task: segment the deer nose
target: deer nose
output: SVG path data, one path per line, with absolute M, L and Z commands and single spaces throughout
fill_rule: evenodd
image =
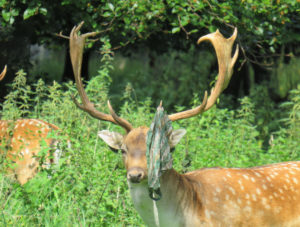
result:
M 130 169 L 127 174 L 127 178 L 130 182 L 135 183 L 140 183 L 142 179 L 143 180 L 145 175 L 144 172 L 141 168 L 132 168 L 134 169 Z

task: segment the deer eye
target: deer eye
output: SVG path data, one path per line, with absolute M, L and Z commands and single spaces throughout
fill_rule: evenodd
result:
M 113 153 L 118 153 L 118 149 L 112 148 L 113 147 L 109 147 L 111 151 L 115 152 Z
M 127 154 L 127 146 L 124 144 L 123 143 L 120 149 L 120 150 L 122 154 L 123 155 Z
M 125 149 L 121 149 L 121 152 L 123 155 L 127 153 Z

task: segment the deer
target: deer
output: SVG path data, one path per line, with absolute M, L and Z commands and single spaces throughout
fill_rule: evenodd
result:
M 82 84 L 81 73 L 82 56 L 86 39 L 98 34 L 94 32 L 79 34 L 83 22 L 72 29 L 69 37 L 70 53 L 73 70 L 77 88 L 81 103 L 74 98 L 76 106 L 98 120 L 107 121 L 120 126 L 125 130 L 125 134 L 103 130 L 98 133 L 99 137 L 111 148 L 122 152 L 128 185 L 133 205 L 147 226 L 166 227 L 176 227 L 187 226 L 196 227 L 200 226 L 211 227 L 239 227 L 243 226 L 276 227 L 300 226 L 300 161 L 294 161 L 247 168 L 228 168 L 224 167 L 204 168 L 181 174 L 174 169 L 166 170 L 160 177 L 160 188 L 162 196 L 160 200 L 156 201 L 150 198 L 147 183 L 146 136 L 149 129 L 147 126 L 134 127 L 131 123 L 116 114 L 109 100 L 107 102 L 109 114 L 104 113 L 97 110 L 94 103 L 90 102 Z M 205 92 L 202 103 L 195 108 L 168 115 L 171 122 L 196 116 L 210 109 L 227 86 L 233 73 L 233 68 L 238 56 L 239 45 L 236 45 L 236 49 L 232 57 L 233 45 L 237 36 L 236 27 L 231 37 L 226 38 L 218 31 L 199 37 L 198 44 L 207 41 L 211 43 L 216 53 L 218 64 L 218 75 L 217 80 L 209 95 Z M 177 129 L 168 134 L 168 140 L 170 147 L 175 147 L 186 132 L 184 129 Z
M 5 168 L 1 170 L 6 172 L 10 176 L 16 179 L 22 186 L 35 176 L 40 168 L 48 168 L 54 164 L 58 164 L 62 152 L 58 145 L 59 141 L 51 136 L 55 132 L 59 132 L 60 130 L 58 126 L 39 119 L 19 119 L 15 120 L 0 120 L 0 155 L 6 160 L 6 164 L 2 163 Z M 41 155 L 39 158 L 39 154 L 42 150 L 47 152 L 45 156 L 45 160 L 41 164 Z M 8 68 L 5 65 L 4 69 L 0 75 L 0 82 L 4 77 Z

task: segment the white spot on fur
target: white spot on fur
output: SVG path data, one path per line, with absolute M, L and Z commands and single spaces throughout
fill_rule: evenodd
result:
M 248 176 L 244 174 L 243 177 L 247 180 L 249 180 L 249 177 Z
M 293 175 L 297 174 L 292 170 L 290 170 L 289 173 Z
M 255 172 L 255 175 L 259 177 L 262 177 L 260 176 L 262 175 L 257 172 Z
M 228 199 L 230 198 L 228 194 L 226 194 L 225 197 L 226 200 L 230 200 Z
M 275 213 L 278 214 L 281 212 L 282 208 L 280 207 L 275 207 L 274 210 Z
M 264 184 L 263 183 L 262 188 L 265 190 L 267 190 L 267 186 Z
M 257 187 L 256 191 L 259 196 L 261 194 L 261 190 L 258 188 Z
M 236 193 L 234 189 L 235 188 L 229 187 L 228 188 L 231 192 L 234 196 Z
M 208 210 L 205 210 L 205 215 L 207 219 L 210 219 L 211 218 L 210 213 Z
M 218 197 L 214 197 L 213 200 L 213 201 L 217 203 L 218 202 L 220 202 Z
M 295 184 L 298 184 L 298 180 L 296 178 L 292 178 L 292 179 Z

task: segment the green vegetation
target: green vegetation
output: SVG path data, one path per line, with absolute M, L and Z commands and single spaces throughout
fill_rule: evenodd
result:
M 213 32 L 222 25 L 228 27 L 237 26 L 243 36 L 243 40 L 247 52 L 251 51 L 250 47 L 266 45 L 269 48 L 260 48 L 261 54 L 274 53 L 279 45 L 292 42 L 300 39 L 297 29 L 297 24 L 295 24 L 299 18 L 299 1 L 295 0 L 276 1 L 268 0 L 219 1 L 177 0 L 152 0 L 138 1 L 134 0 L 128 1 L 113 0 L 109 1 L 74 0 L 52 1 L 26 0 L 1 0 L 0 7 L 3 8 L 1 15 L 2 19 L 1 25 L 8 28 L 12 27 L 14 28 L 21 24 L 34 24 L 34 32 L 41 39 L 46 40 L 51 37 L 45 38 L 49 32 L 56 32 L 62 30 L 69 32 L 66 25 L 71 26 L 79 22 L 78 19 L 85 20 L 90 29 L 97 29 L 104 32 L 117 39 L 118 44 L 124 44 L 128 42 L 134 42 L 138 39 L 145 39 L 162 32 L 172 34 L 181 32 L 185 37 L 189 37 L 203 29 Z
M 110 39 L 112 49 L 125 53 L 148 49 L 152 50 L 152 55 L 166 53 L 170 54 L 170 49 L 189 51 L 191 46 L 202 35 L 214 31 L 218 28 L 227 37 L 232 33 L 233 27 L 237 27 L 239 32 L 237 42 L 241 48 L 240 57 L 240 64 L 236 64 L 238 69 L 249 65 L 259 69 L 262 66 L 276 68 L 276 64 L 280 64 L 277 59 L 282 56 L 286 62 L 293 60 L 296 67 L 300 61 L 292 58 L 299 56 L 299 43 L 300 0 L 244 0 L 240 1 L 232 0 L 223 1 L 213 0 L 209 1 L 189 0 L 146 0 L 142 1 L 132 0 L 112 0 L 108 1 L 76 0 L 0 0 L 1 15 L 0 28 L 1 54 L 0 65 L 8 64 L 11 72 L 15 72 L 22 68 L 26 70 L 30 68 L 29 59 L 29 50 L 30 44 L 51 44 L 50 48 L 58 44 L 59 49 L 64 49 L 66 42 L 53 34 L 58 33 L 69 34 L 72 27 L 81 21 L 85 21 L 84 30 L 89 31 L 100 31 L 102 36 Z M 285 71 L 282 67 L 277 76 L 271 75 L 275 84 L 269 83 L 268 88 L 276 87 L 276 92 L 281 98 L 285 98 L 290 89 L 296 89 L 294 81 L 300 83 L 296 76 L 288 73 L 283 77 L 280 72 Z M 254 75 L 261 81 L 270 81 L 270 72 Z M 145 74 L 145 81 L 150 81 L 155 74 Z M 48 70 L 46 77 L 59 78 Z M 185 81 L 189 80 L 188 74 L 183 75 Z M 96 50 L 98 46 L 90 44 L 90 47 Z M 282 83 L 282 79 L 288 77 L 287 81 Z M 63 74 L 64 79 L 71 76 Z M 48 64 L 54 64 L 50 58 Z M 14 47 L 18 42 L 18 48 Z M 29 75 L 33 78 L 37 75 Z M 155 62 L 159 64 L 159 59 Z M 274 80 L 278 78 L 278 83 Z
M 181 173 L 203 167 L 247 167 L 283 161 L 300 160 L 300 98 L 299 71 L 300 37 L 299 32 L 300 0 L 247 0 L 237 1 L 159 0 L 131 1 L 51 0 L 0 0 L 0 45 L 1 49 L 0 66 L 7 64 L 9 69 L 8 73 L 18 72 L 2 105 L 1 119 L 38 118 L 59 126 L 63 133 L 57 136 L 62 142 L 61 146 L 65 151 L 58 165 L 39 172 L 36 177 L 22 187 L 1 172 L 0 177 L 0 226 L 143 226 L 143 222 L 133 207 L 128 190 L 121 154 L 114 154 L 97 135 L 97 131 L 105 129 L 122 132 L 121 128 L 106 122 L 99 122 L 77 108 L 70 97 L 77 92 L 73 82 L 48 84 L 40 78 L 46 72 L 45 80 L 59 79 L 60 75 L 54 71 L 66 57 L 61 55 L 56 59 L 48 58 L 46 63 L 37 67 L 34 75 L 29 69 L 29 44 L 50 44 L 61 50 L 66 49 L 67 41 L 53 35 L 61 31 L 67 35 L 75 24 L 85 20 L 84 31 L 101 31 L 100 40 L 103 45 L 100 51 L 103 55 L 100 63 L 88 62 L 96 65 L 97 71 L 86 84 L 86 90 L 90 99 L 100 111 L 107 112 L 107 99 L 111 100 L 118 113 L 136 126 L 145 125 L 149 126 L 154 116 L 155 108 L 162 98 L 166 111 L 182 110 L 201 103 L 204 90 L 209 90 L 216 75 L 216 60 L 212 51 L 201 50 L 194 45 L 200 36 L 218 28 L 228 38 L 235 26 L 239 32 L 237 42 L 241 49 L 236 71 L 243 75 L 233 89 L 235 98 L 242 97 L 237 104 L 230 95 L 223 94 L 217 105 L 203 115 L 173 123 L 174 129 L 185 128 L 187 133 L 174 152 L 174 168 Z M 99 43 L 89 42 L 88 47 L 96 51 Z M 0 158 L 0 170 L 6 161 L 2 154 Z M 72 148 L 67 147 L 68 138 Z M 12 79 L 12 74 L 4 79 Z
M 0 176 L 0 226 L 143 226 L 143 223 L 133 207 L 127 187 L 124 168 L 121 158 L 121 154 L 114 154 L 97 136 L 97 131 L 107 128 L 116 131 L 123 131 L 119 127 L 93 119 L 83 112 L 76 108 L 70 96 L 77 92 L 73 83 L 61 84 L 55 82 L 50 86 L 46 85 L 42 80 L 30 85 L 26 83 L 26 73 L 20 70 L 12 85 L 12 92 L 7 96 L 3 106 L 2 119 L 9 119 L 22 117 L 31 118 L 39 118 L 57 125 L 61 128 L 65 135 L 61 135 L 65 152 L 59 164 L 51 169 L 41 171 L 37 176 L 22 187 L 2 174 Z M 203 167 L 221 166 L 226 167 L 246 167 L 283 161 L 300 159 L 300 85 L 296 90 L 291 91 L 289 101 L 280 106 L 276 105 L 265 96 L 266 102 L 262 102 L 261 92 L 264 90 L 262 86 L 252 91 L 251 95 L 240 100 L 240 107 L 235 110 L 214 107 L 209 111 L 200 116 L 172 123 L 174 128 L 187 128 L 187 134 L 177 147 L 174 153 L 174 166 L 179 172 L 183 172 Z M 150 125 L 155 112 L 150 98 L 141 100 L 128 88 L 124 92 L 120 114 L 136 126 L 143 125 Z M 111 57 L 108 53 L 101 58 L 104 63 L 96 76 L 88 82 L 86 89 L 91 100 L 97 104 L 97 108 L 103 112 L 107 111 L 106 102 L 111 81 L 109 70 L 111 66 Z M 197 105 L 202 99 L 195 95 L 191 99 L 193 105 Z M 230 98 L 223 95 L 219 103 L 229 103 Z M 72 145 L 71 149 L 66 148 L 66 134 Z M 53 177 L 48 178 L 49 171 Z M 178 111 L 184 107 L 177 107 Z

